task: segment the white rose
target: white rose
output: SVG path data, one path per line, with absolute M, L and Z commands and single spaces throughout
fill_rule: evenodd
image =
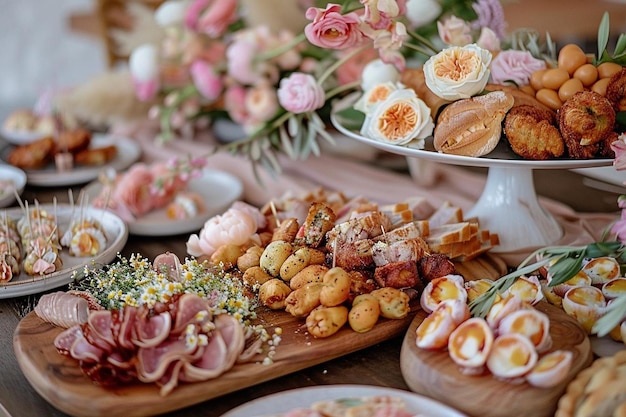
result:
M 380 84 L 386 82 L 397 82 L 400 78 L 400 74 L 396 67 L 392 64 L 385 64 L 381 59 L 376 59 L 367 64 L 362 71 L 361 84 L 361 88 L 363 91 L 367 91 L 377 84 Z
M 453 46 L 445 49 L 427 60 L 423 67 L 426 85 L 436 95 L 445 100 L 452 101 L 471 97 L 481 92 L 489 80 L 492 55 L 488 50 L 482 48 L 475 44 L 471 44 L 461 47 Z
M 442 12 L 442 8 L 437 0 L 408 0 L 406 4 L 406 16 L 409 21 L 412 28 L 417 28 L 433 22 Z
M 357 110 L 367 114 L 372 107 L 374 105 L 381 101 L 385 100 L 394 91 L 405 87 L 401 84 L 389 81 L 381 83 L 375 85 L 368 90 L 366 90 L 353 107 Z
M 429 107 L 420 99 L 412 89 L 400 89 L 392 92 L 386 100 L 379 102 L 372 107 L 363 124 L 361 131 L 361 135 L 386 143 L 400 145 L 410 145 L 418 149 L 424 149 L 424 139 L 432 134 L 434 126 Z
M 135 49 L 131 54 L 129 60 L 129 69 L 133 77 L 138 80 L 144 82 L 152 80 L 158 77 L 159 73 L 159 58 L 158 51 L 155 45 L 149 44 L 145 44 Z

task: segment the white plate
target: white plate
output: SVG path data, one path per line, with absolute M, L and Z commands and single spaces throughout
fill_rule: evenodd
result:
M 28 184 L 39 186 L 67 186 L 87 183 L 97 178 L 100 173 L 103 169 L 110 168 L 120 171 L 125 169 L 138 160 L 141 154 L 141 150 L 138 144 L 134 141 L 130 139 L 106 134 L 94 134 L 91 143 L 91 147 L 100 147 L 114 144 L 118 147 L 116 157 L 106 165 L 100 166 L 75 166 L 72 170 L 64 172 L 60 172 L 56 170 L 54 164 L 51 164 L 45 168 L 32 170 L 26 170 L 27 180 Z M 7 162 L 8 155 L 12 147 L 8 146 L 1 152 L 1 157 L 4 162 Z
M 40 132 L 34 131 L 22 131 L 8 130 L 3 128 L 0 132 L 0 134 L 8 143 L 16 145 L 22 145 L 30 143 L 34 141 L 42 138 L 47 135 Z
M 12 181 L 13 187 L 0 187 L 0 207 L 6 207 L 15 201 L 16 193 L 20 195 L 25 187 L 27 179 L 26 174 L 21 169 L 8 165 L 0 165 L 0 181 L 5 180 Z
M 154 210 L 133 221 L 128 223 L 129 231 L 132 235 L 152 236 L 168 236 L 195 232 L 199 231 L 208 219 L 223 212 L 236 200 L 240 198 L 243 192 L 243 185 L 237 177 L 222 171 L 210 169 L 205 169 L 200 177 L 190 180 L 187 190 L 199 194 L 205 203 L 205 210 L 194 217 L 188 219 L 174 220 L 168 217 L 165 208 Z M 84 188 L 85 195 L 91 200 L 95 199 L 102 188 L 101 182 L 93 182 Z
M 296 389 L 277 393 L 254 400 L 240 406 L 222 415 L 222 417 L 252 417 L 269 416 L 287 412 L 296 408 L 309 407 L 316 401 L 354 397 L 386 395 L 397 397 L 404 400 L 409 411 L 424 417 L 462 417 L 466 415 L 432 399 L 409 392 L 397 389 L 362 385 L 327 385 Z
M 116 258 L 118 252 L 122 250 L 128 238 L 128 229 L 122 219 L 112 213 L 89 207 L 84 209 L 84 215 L 92 217 L 101 221 L 106 233 L 107 245 L 104 251 L 94 257 L 75 257 L 70 255 L 67 249 L 63 249 L 61 256 L 63 263 L 63 269 L 54 273 L 42 276 L 30 276 L 24 273 L 6 283 L 0 284 L 0 299 L 39 293 L 68 284 L 72 279 L 73 272 L 79 270 L 85 266 L 90 265 L 94 262 L 98 264 L 107 264 Z M 72 215 L 72 208 L 69 204 L 56 205 L 57 222 L 60 232 L 64 232 L 70 223 Z M 8 217 L 15 220 L 19 219 L 22 215 L 22 210 L 18 208 L 5 210 Z M 48 211 L 54 212 L 54 205 L 40 205 Z M 74 216 L 78 214 L 79 207 L 75 207 Z M 3 219 L 5 211 L 1 212 Z

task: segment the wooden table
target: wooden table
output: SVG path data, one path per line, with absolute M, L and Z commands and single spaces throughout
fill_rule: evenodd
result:
M 217 416 L 247 401 L 276 392 L 307 386 L 339 384 L 365 384 L 403 389 L 409 389 L 401 374 L 399 360 L 402 341 L 400 337 L 305 370 L 223 396 L 170 414 L 178 416 Z M 37 296 L 26 296 L 13 299 L 0 300 L 0 416 L 3 416 L 2 405 L 12 417 L 33 416 L 65 416 L 35 392 L 23 375 L 16 361 L 12 344 L 12 335 L 20 319 L 34 304 Z M 615 212 L 617 195 L 588 188 L 582 182 L 584 177 L 568 171 L 536 171 L 537 192 L 542 195 L 557 196 L 566 194 L 570 200 L 566 202 L 578 211 Z M 186 256 L 185 245 L 188 234 L 165 239 L 136 237 L 131 236 L 122 252 L 125 257 L 137 252 L 151 259 L 161 252 L 170 251 L 182 257 Z M 27 187 L 22 198 L 30 202 L 36 199 L 42 203 L 50 202 L 55 195 L 60 203 L 67 202 L 67 188 L 41 188 Z M 571 192 L 585 186 L 585 192 Z M 81 187 L 76 187 L 73 191 L 76 196 Z M 565 194 L 562 190 L 571 190 Z

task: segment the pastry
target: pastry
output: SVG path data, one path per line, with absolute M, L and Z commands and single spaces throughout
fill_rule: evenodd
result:
M 600 94 L 592 91 L 582 91 L 577 93 L 565 102 L 558 111 L 557 116 L 559 129 L 563 137 L 570 157 L 574 159 L 590 159 L 596 157 L 601 151 L 607 147 L 605 141 L 609 139 L 614 130 L 616 115 L 610 101 Z
M 505 118 L 504 127 L 504 133 L 514 153 L 525 159 L 538 160 L 544 160 L 562 156 L 565 151 L 565 146 L 564 141 L 558 129 L 555 124 L 554 112 L 538 107 L 524 104 L 522 105 L 514 106 L 508 113 Z
M 537 107 L 550 112 L 554 114 L 555 112 L 551 109 L 537 100 L 535 97 L 523 91 L 517 87 L 513 85 L 487 84 L 484 91 L 504 91 L 510 94 L 514 97 L 514 103 L 513 107 L 524 105 L 530 105 L 534 107 Z
M 478 157 L 487 154 L 493 150 L 499 141 L 502 133 L 502 122 L 506 114 L 515 102 L 513 96 L 503 91 L 496 91 L 484 95 L 456 101 L 444 108 L 440 114 L 434 133 L 434 145 L 436 150 L 444 153 L 465 156 Z
M 8 155 L 8 163 L 22 169 L 34 169 L 41 168 L 51 161 L 55 147 L 55 140 L 51 137 L 45 137 L 28 144 L 15 147 Z
M 610 80 L 607 86 L 606 95 L 607 98 L 611 103 L 613 107 L 616 112 L 626 111 L 626 68 L 622 68 L 620 71 L 611 76 Z
M 57 152 L 63 152 L 76 153 L 88 148 L 90 144 L 92 135 L 90 131 L 83 129 L 74 129 L 72 130 L 66 130 L 62 132 L 56 137 L 57 147 Z

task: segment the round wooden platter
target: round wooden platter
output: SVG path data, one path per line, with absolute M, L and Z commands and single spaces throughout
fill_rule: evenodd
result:
M 590 341 L 585 332 L 575 319 L 569 316 L 559 308 L 542 301 L 535 308 L 546 313 L 550 318 L 550 331 L 553 341 L 552 350 L 563 349 L 573 352 L 573 364 L 565 380 L 553 388 L 536 388 L 525 382 L 516 384 L 498 380 L 488 373 L 480 376 L 463 375 L 446 351 L 431 351 L 418 348 L 416 344 L 416 329 L 426 316 L 424 311 L 418 312 L 408 329 L 401 348 L 400 367 L 405 381 L 412 391 L 433 398 L 469 415 L 477 417 L 542 417 L 553 416 L 557 408 L 558 402 L 571 380 L 583 369 L 589 366 L 593 359 Z
M 75 360 L 59 354 L 53 344 L 54 339 L 63 329 L 42 321 L 33 311 L 20 321 L 13 335 L 14 349 L 19 365 L 27 380 L 39 394 L 54 406 L 64 412 L 76 416 L 98 416 L 121 415 L 127 417 L 159 414 L 183 408 L 198 403 L 325 362 L 404 334 L 419 310 L 419 302 L 414 302 L 414 308 L 409 316 L 400 320 L 381 319 L 373 329 L 366 333 L 356 333 L 346 326 L 333 336 L 323 339 L 315 339 L 307 332 L 302 321 L 283 311 L 262 310 L 258 312 L 260 321 L 270 332 L 276 327 L 282 328 L 282 340 L 270 365 L 259 364 L 263 356 L 250 363 L 238 364 L 216 379 L 192 384 L 181 384 L 165 397 L 160 396 L 158 388 L 153 384 L 138 384 L 107 388 L 96 385 L 83 374 Z M 474 278 L 497 278 L 505 272 L 507 266 L 496 256 L 486 255 L 481 259 L 475 259 L 458 266 L 459 272 Z

